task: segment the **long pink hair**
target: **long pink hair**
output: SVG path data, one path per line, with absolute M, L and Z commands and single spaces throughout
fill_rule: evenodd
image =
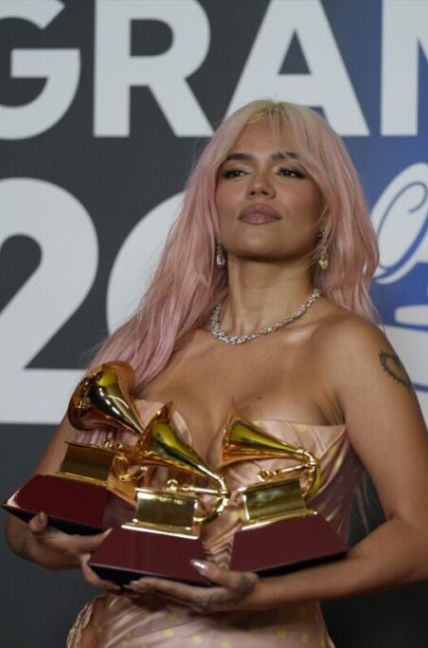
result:
M 181 212 L 170 232 L 153 279 L 135 314 L 103 343 L 94 359 L 93 364 L 115 359 L 127 360 L 136 370 L 138 392 L 166 366 L 174 351 L 184 343 L 189 333 L 205 323 L 215 303 L 223 301 L 228 291 L 227 269 L 218 269 L 214 263 L 216 238 L 218 234 L 218 221 L 215 203 L 215 190 L 218 169 L 246 126 L 262 118 L 268 118 L 281 143 L 283 137 L 299 157 L 299 165 L 317 184 L 323 197 L 324 208 L 320 219 L 324 235 L 318 246 L 325 245 L 329 260 L 328 271 L 322 272 L 317 263 L 313 262 L 313 283 L 332 301 L 368 319 L 375 320 L 375 311 L 367 291 L 378 261 L 377 243 L 356 171 L 340 138 L 318 114 L 308 108 L 284 102 L 258 100 L 248 104 L 237 111 L 222 123 L 202 153 L 189 179 Z M 314 260 L 320 257 L 320 248 L 313 251 Z

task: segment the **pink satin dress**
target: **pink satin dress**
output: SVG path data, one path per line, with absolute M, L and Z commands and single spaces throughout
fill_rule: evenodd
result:
M 143 595 L 137 600 L 127 593 L 113 594 L 107 593 L 85 605 L 68 635 L 67 648 L 173 648 L 199 646 L 203 648 L 280 648 L 334 648 L 326 628 L 318 601 L 261 611 L 220 613 L 203 616 L 183 607 L 149 595 Z M 305 447 L 321 460 L 322 485 L 309 505 L 325 517 L 345 541 L 347 534 L 352 498 L 362 472 L 361 463 L 350 445 L 344 425 L 312 425 L 275 419 L 253 421 L 259 428 L 292 445 Z M 234 533 L 241 527 L 236 514 L 238 497 L 232 496 L 228 509 L 220 518 L 205 527 L 202 539 L 208 558 L 226 567 L 230 558 Z M 276 459 L 238 463 L 222 468 L 219 460 L 221 432 L 213 439 L 207 462 L 225 475 L 232 492 L 256 482 L 259 470 L 279 468 L 284 462 Z M 150 401 L 139 401 L 141 419 L 145 425 L 161 405 Z M 183 418 L 178 412 L 174 412 L 174 424 L 186 442 L 191 443 L 190 433 Z M 102 443 L 106 437 L 101 433 L 80 433 L 77 439 L 81 442 Z

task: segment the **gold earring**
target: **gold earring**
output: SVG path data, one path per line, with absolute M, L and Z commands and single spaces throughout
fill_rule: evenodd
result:
M 329 265 L 329 261 L 326 248 L 327 247 L 323 246 L 321 248 L 321 254 L 319 260 L 318 258 L 318 263 L 322 271 L 326 271 Z

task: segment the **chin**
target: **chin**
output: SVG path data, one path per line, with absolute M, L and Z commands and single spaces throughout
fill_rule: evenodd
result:
M 259 246 L 258 248 L 253 247 L 249 248 L 241 249 L 234 251 L 230 251 L 230 254 L 234 256 L 238 260 L 246 261 L 263 262 L 276 262 L 284 260 L 284 251 L 274 250 Z

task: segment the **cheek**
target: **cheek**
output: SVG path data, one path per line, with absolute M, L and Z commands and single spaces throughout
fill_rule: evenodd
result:
M 310 200 L 308 201 L 311 206 L 312 210 L 320 215 L 323 208 L 324 200 L 320 190 L 317 185 L 313 184 L 311 192 L 309 196 Z
M 309 193 L 305 194 L 301 196 L 296 196 L 296 200 L 295 204 L 296 208 L 296 213 L 301 212 L 299 213 L 303 214 L 313 221 L 318 223 L 322 210 L 322 205 L 323 203 L 321 195 L 319 191 L 315 189 Z
M 233 193 L 228 186 L 222 183 L 217 189 L 215 195 L 215 202 L 218 213 L 227 211 L 233 203 Z
M 234 220 L 235 208 L 234 206 L 235 202 L 233 192 L 229 191 L 227 187 L 222 187 L 216 191 L 215 198 L 215 203 L 218 219 L 219 226 L 220 230 L 229 229 Z

